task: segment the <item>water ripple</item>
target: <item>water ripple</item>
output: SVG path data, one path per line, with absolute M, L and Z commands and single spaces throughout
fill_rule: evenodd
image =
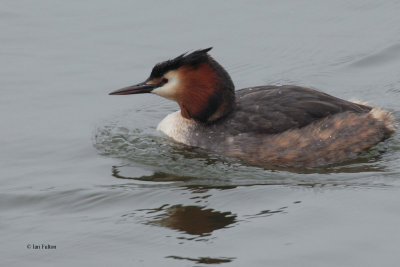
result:
M 153 107 L 142 107 L 134 112 L 128 111 L 117 119 L 107 121 L 96 128 L 93 137 L 93 144 L 99 154 L 108 157 L 116 158 L 119 163 L 110 167 L 113 177 L 139 182 L 153 182 L 157 186 L 167 183 L 172 183 L 176 186 L 186 185 L 209 186 L 235 186 L 261 184 L 272 184 L 297 185 L 306 184 L 325 185 L 366 186 L 373 180 L 373 186 L 382 185 L 392 185 L 392 180 L 383 181 L 378 178 L 392 172 L 393 161 L 397 160 L 400 149 L 398 145 L 400 138 L 398 133 L 386 141 L 361 154 L 357 159 L 323 168 L 305 169 L 295 169 L 279 168 L 266 170 L 255 166 L 251 166 L 237 159 L 233 159 L 196 148 L 177 143 L 163 136 L 155 130 L 155 123 L 160 120 L 163 115 L 156 111 L 149 112 Z M 170 113 L 175 107 L 167 104 L 161 108 Z

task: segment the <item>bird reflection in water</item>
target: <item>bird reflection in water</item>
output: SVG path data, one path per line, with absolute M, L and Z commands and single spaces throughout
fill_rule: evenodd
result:
M 214 231 L 219 229 L 226 228 L 230 225 L 236 223 L 236 216 L 230 212 L 223 212 L 217 211 L 200 206 L 191 206 L 175 205 L 166 209 L 164 213 L 157 216 L 152 220 L 148 224 L 161 226 L 180 231 L 191 235 L 204 236 L 210 235 Z
M 230 212 L 221 212 L 199 206 L 191 206 L 175 205 L 168 208 L 165 213 L 161 215 L 158 219 L 151 221 L 150 224 L 162 226 L 166 227 L 186 233 L 190 235 L 195 235 L 195 238 L 185 238 L 181 237 L 180 239 L 184 239 L 200 241 L 205 239 L 196 239 L 196 237 L 202 237 L 211 235 L 212 232 L 219 229 L 226 228 L 236 222 L 236 215 L 234 215 Z M 200 264 L 218 264 L 231 262 L 236 258 L 232 257 L 201 257 L 197 258 L 177 256 L 175 255 L 170 255 L 165 258 L 172 258 L 170 259 L 191 261 Z
M 172 256 L 168 256 L 165 258 L 170 258 L 180 260 L 186 260 L 202 264 L 218 264 L 232 262 L 233 258 L 234 259 L 236 258 L 230 257 L 226 257 L 216 258 L 206 257 L 192 258 L 188 257 Z
M 146 224 L 165 227 L 183 232 L 190 235 L 203 236 L 210 235 L 213 231 L 224 228 L 236 222 L 236 218 L 237 216 L 230 212 L 222 212 L 202 206 L 188 205 L 175 205 L 171 206 L 166 204 L 158 208 L 137 210 L 144 212 L 151 217 Z M 164 173 L 154 173 L 153 175 L 137 177 L 122 176 L 118 166 L 113 166 L 112 173 L 113 176 L 120 179 L 129 179 L 145 181 L 156 181 L 160 182 L 171 181 L 187 181 L 192 178 L 189 177 L 169 175 Z M 188 187 L 191 190 L 195 190 L 196 193 L 204 193 L 208 191 L 208 189 L 198 186 L 193 185 Z M 235 187 L 223 187 L 220 189 L 233 188 Z M 208 196 L 202 196 L 202 198 L 206 198 Z M 194 199 L 199 196 L 191 198 Z

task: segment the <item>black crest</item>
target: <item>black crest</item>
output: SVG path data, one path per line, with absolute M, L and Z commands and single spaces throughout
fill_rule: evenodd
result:
M 195 66 L 208 61 L 209 59 L 207 52 L 211 50 L 213 48 L 211 47 L 201 50 L 197 50 L 189 54 L 186 53 L 182 54 L 177 57 L 173 59 L 162 62 L 155 65 L 151 73 L 150 78 L 159 78 L 163 76 L 168 71 L 177 69 L 182 66 L 185 65 Z

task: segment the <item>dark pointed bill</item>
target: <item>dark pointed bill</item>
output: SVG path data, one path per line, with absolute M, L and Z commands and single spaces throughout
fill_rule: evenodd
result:
M 147 84 L 144 82 L 136 85 L 130 86 L 120 89 L 114 91 L 108 94 L 111 95 L 125 95 L 134 94 L 149 93 L 154 89 L 160 86 L 159 84 Z

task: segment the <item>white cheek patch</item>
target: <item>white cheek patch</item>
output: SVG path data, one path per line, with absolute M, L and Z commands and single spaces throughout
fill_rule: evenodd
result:
M 172 100 L 176 100 L 178 92 L 178 79 L 176 71 L 170 71 L 163 76 L 168 79 L 168 82 L 161 87 L 159 87 L 151 91 L 153 92 L 150 92 L 158 95 Z

